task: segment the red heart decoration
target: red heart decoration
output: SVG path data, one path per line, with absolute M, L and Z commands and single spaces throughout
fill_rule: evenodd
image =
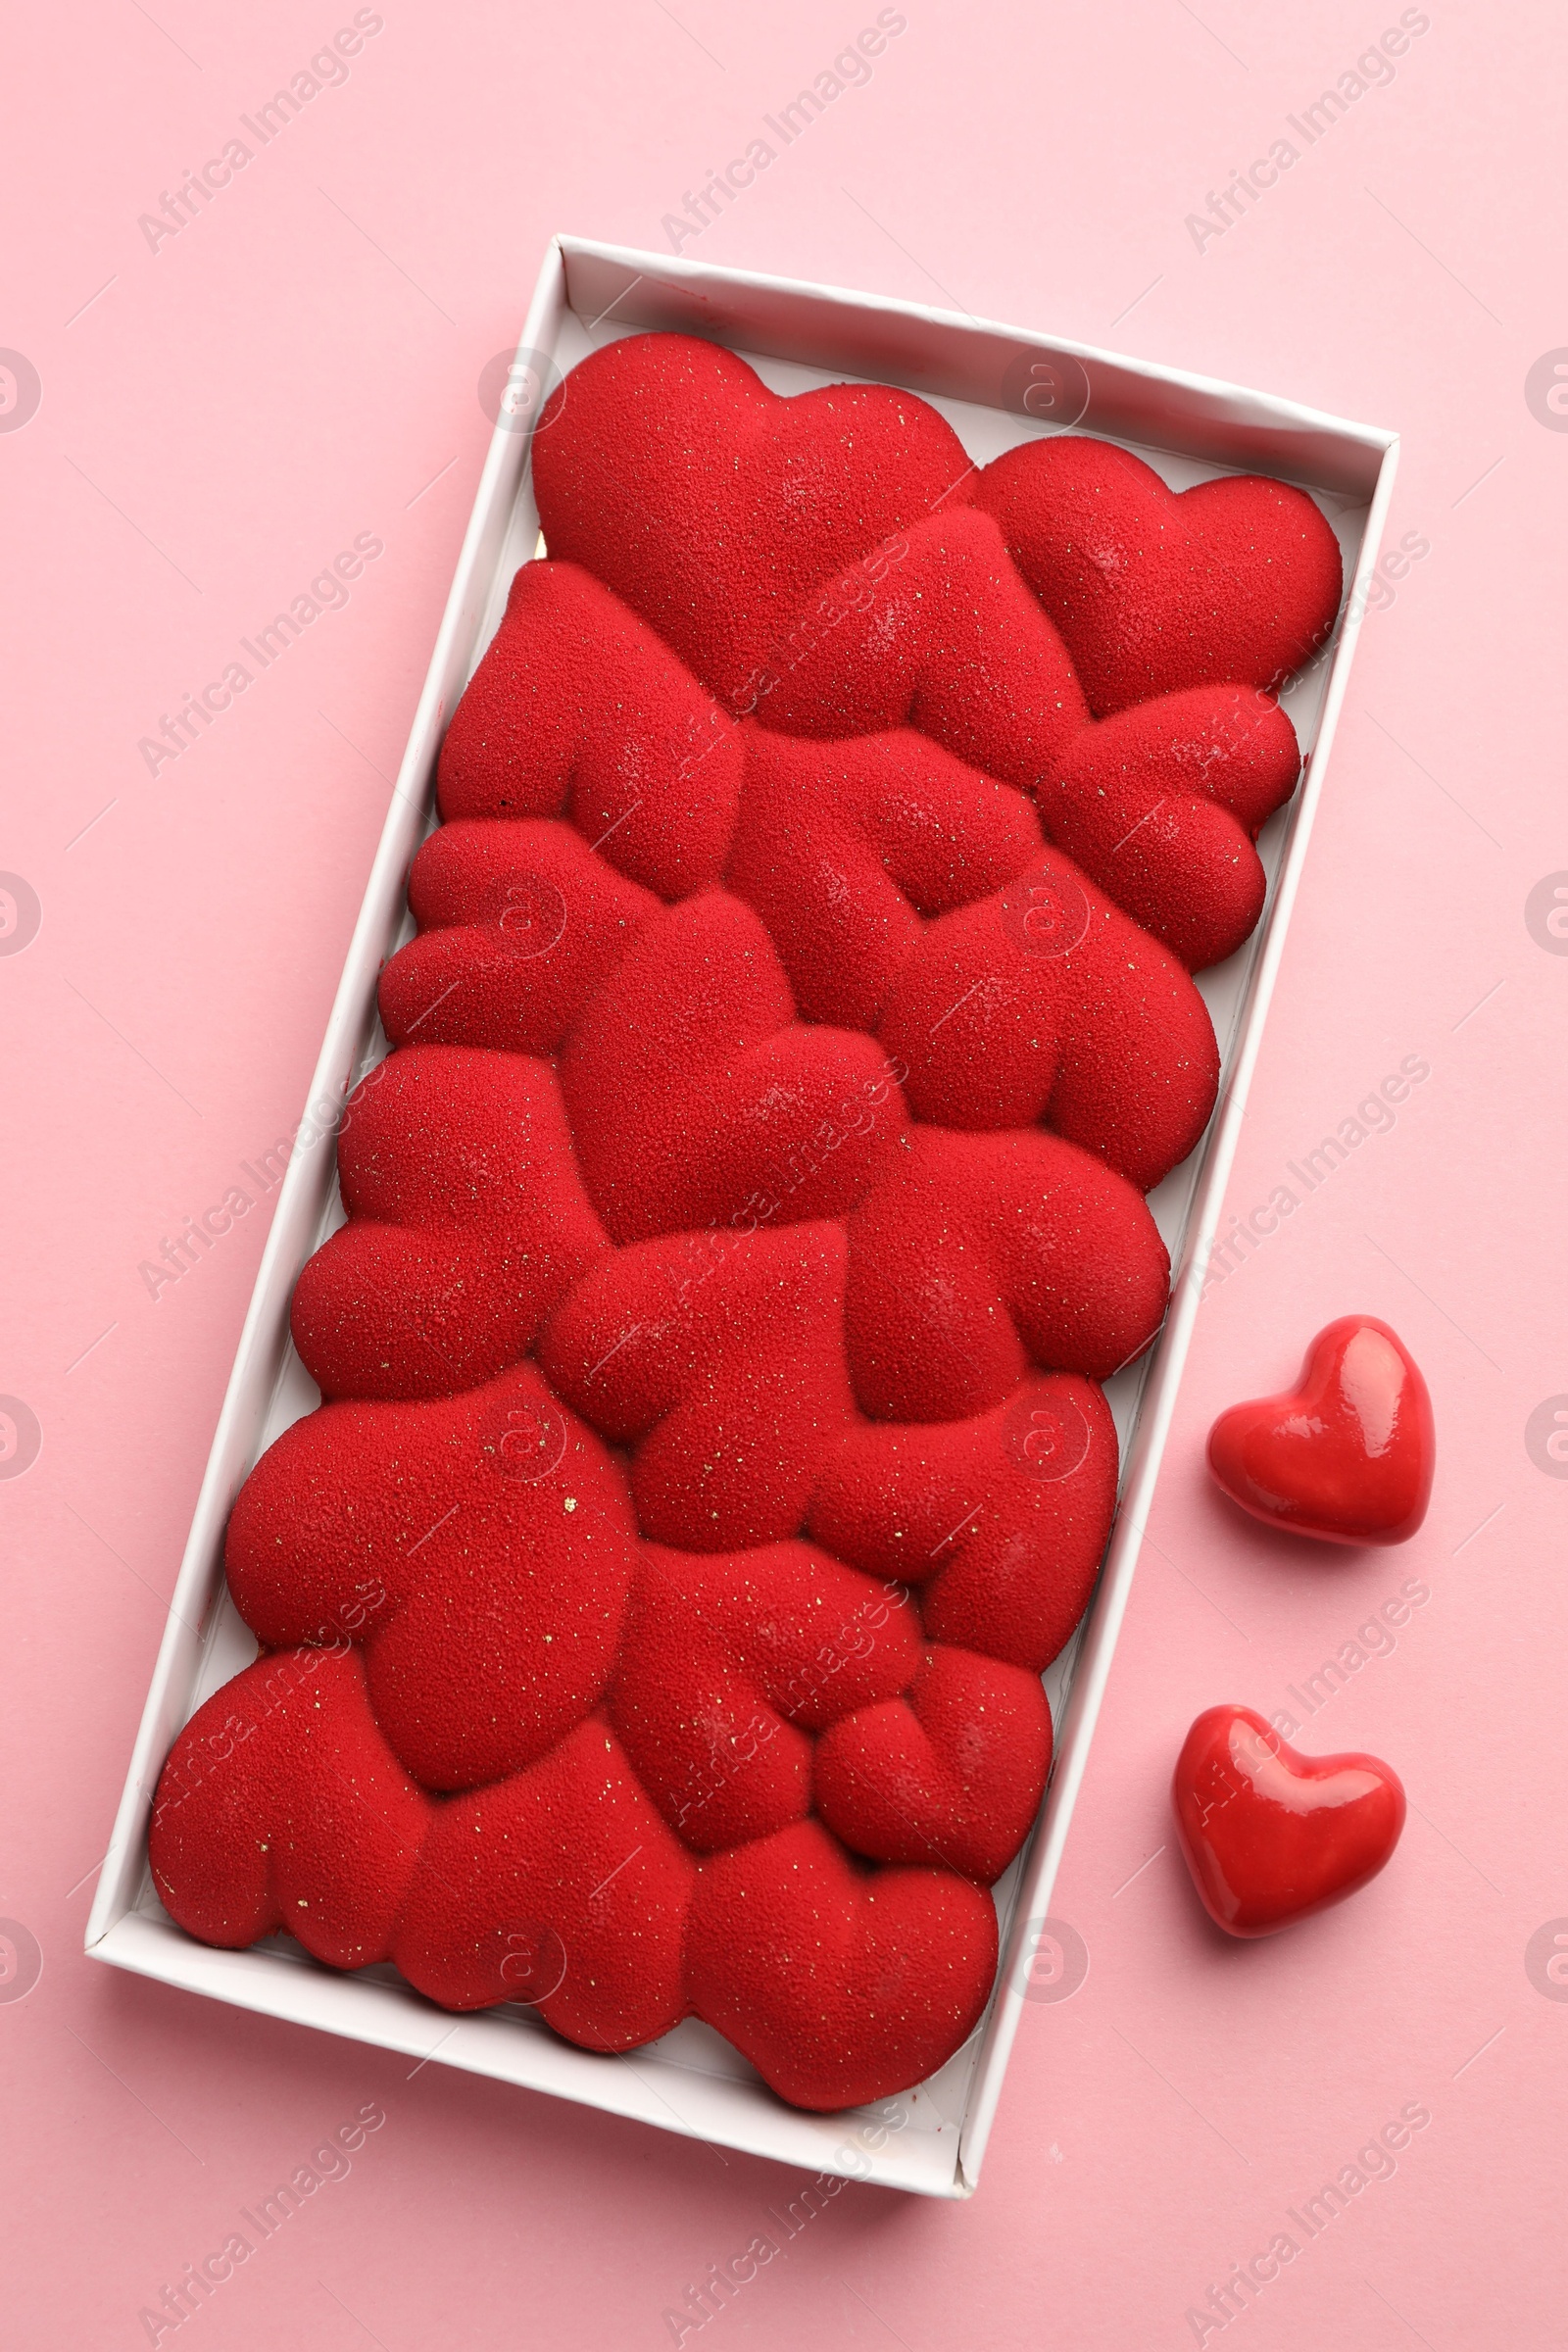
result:
M 848 1715 L 828 1729 L 814 1752 L 813 1796 L 818 1814 L 850 1849 L 877 1860 L 906 1863 L 938 1862 L 988 1885 L 997 1879 L 1026 1838 L 1044 1790 L 1054 1743 L 1050 1710 L 1037 1674 L 959 1649 L 933 1645 L 904 1692 Z
M 719 878 L 735 817 L 742 750 L 739 732 L 663 642 L 588 572 L 566 564 L 534 562 L 516 572 L 500 627 L 454 714 L 439 757 L 438 795 L 444 820 L 569 816 L 585 841 L 612 843 L 608 861 L 618 873 L 674 899 Z M 514 913 L 506 922 L 513 948 L 547 954 L 546 937 L 523 938 Z M 590 667 L 601 691 L 581 691 Z M 421 926 L 433 919 L 414 901 Z
M 1344 1899 L 1371 1881 L 1388 1862 L 1402 1831 L 1407 1806 L 1402 1786 L 1392 1769 L 1370 1754 L 1350 1752 L 1313 1758 L 1296 1752 L 1253 1709 L 1228 1703 L 1207 1709 L 1191 1726 L 1174 1770 L 1172 1792 L 1179 1842 L 1204 1906 L 1220 1929 L 1242 1939 L 1264 1936 Z
M 892 1606 L 883 1581 L 855 1572 L 805 1543 L 783 1543 L 735 1553 L 704 1556 L 646 1545 L 610 1707 L 614 1730 L 643 1785 L 685 1844 L 701 1853 L 748 1842 L 803 1817 L 812 1808 L 812 1733 L 895 1701 L 915 1677 L 922 1657 L 912 1608 Z
M 540 516 L 555 561 L 524 567 L 501 629 L 455 716 L 440 767 L 443 814 L 511 816 L 564 811 L 631 878 L 665 891 L 716 873 L 735 804 L 733 712 L 814 742 L 913 726 L 993 776 L 1039 795 L 1053 840 L 1194 968 L 1230 956 L 1256 922 L 1264 886 L 1252 846 L 1259 824 L 1294 789 L 1298 763 L 1293 729 L 1267 692 L 1306 659 L 1333 626 L 1342 577 L 1338 541 L 1309 497 L 1260 477 L 1219 481 L 1177 495 L 1128 453 L 1084 437 L 1025 446 L 979 473 L 928 404 L 889 387 L 841 385 L 781 399 L 733 354 L 686 336 L 646 335 L 620 340 L 585 361 L 548 406 L 532 457 Z M 1132 704 L 1141 711 L 1104 741 L 1088 720 Z M 593 689 L 573 690 L 586 647 Z
M 305 1268 L 295 1295 L 291 1327 L 302 1359 L 326 1396 L 429 1396 L 486 1382 L 525 1353 L 547 1315 L 610 1245 L 581 1186 L 557 1080 L 549 1062 L 522 1055 L 416 1046 L 377 1065 L 348 1104 L 339 1142 L 340 1188 L 350 1219 Z
M 266 1653 L 199 1709 L 160 1786 L 148 1846 L 156 1886 L 172 1910 L 209 1942 L 234 1949 L 283 1929 L 330 1966 L 357 1969 L 391 1959 L 416 1990 L 458 2012 L 516 1999 L 536 2006 L 554 2028 L 588 2048 L 622 2051 L 668 2032 L 689 2012 L 680 1960 L 697 1867 L 652 1804 L 606 1723 L 590 1717 L 525 1770 L 440 1801 L 407 1778 L 372 1710 L 364 1667 L 353 1651 L 306 1647 Z M 969 1903 L 990 1900 L 956 1881 Z
M 687 1973 L 693 2006 L 742 2051 L 784 2098 L 804 2108 L 827 2110 L 862 2103 L 929 2073 L 962 2043 L 982 2015 L 996 1966 L 996 1912 L 989 1892 L 943 1869 L 892 1864 L 873 1875 L 856 1867 L 818 1822 L 805 1821 L 704 1861 L 689 1915 Z
M 1095 714 L 1204 682 L 1228 680 L 1270 689 L 1298 667 L 1329 635 L 1338 610 L 1344 574 L 1337 538 L 1319 509 L 1304 493 L 1262 476 L 1221 478 L 1173 494 L 1150 466 L 1127 451 L 1087 437 L 1062 436 L 1024 444 L 1001 457 L 967 487 L 971 503 L 997 517 L 1010 554 L 1068 646 Z
M 624 1472 L 595 1434 L 558 1401 L 528 1362 L 482 1387 L 420 1403 L 340 1400 L 295 1422 L 267 1453 L 237 1499 L 228 1527 L 224 1564 L 237 1604 L 269 1648 L 353 1639 L 366 1652 L 368 1702 L 396 1760 L 428 1789 L 471 1788 L 531 1765 L 601 1702 L 613 1670 L 639 1547 Z
M 668 333 L 618 340 L 581 364 L 546 406 L 532 451 L 533 485 L 552 558 L 580 564 L 642 616 L 729 710 L 749 709 L 763 662 L 808 594 L 895 534 L 927 517 L 973 470 L 961 444 L 938 413 L 917 397 L 885 385 L 832 385 L 788 399 L 773 394 L 747 364 L 711 342 Z
M 1218 1484 L 1244 1510 L 1273 1526 L 1332 1543 L 1388 1545 L 1405 1541 L 1419 1529 L 1428 1507 L 1435 1466 L 1435 1427 L 1429 1392 L 1419 1369 L 1392 1328 L 1374 1317 L 1347 1316 L 1328 1326 L 1312 1341 L 1296 1390 L 1231 1406 L 1215 1423 L 1208 1438 L 1208 1462 Z
M 438 776 L 443 820 L 409 876 L 417 935 L 384 968 L 379 997 L 393 1051 L 349 1102 L 339 1160 L 347 1220 L 300 1280 L 294 1329 L 327 1399 L 270 1447 L 234 1506 L 226 1554 L 232 1594 L 266 1653 L 197 1712 L 165 1766 L 149 1850 L 171 1915 L 225 1947 L 286 1929 L 330 1966 L 392 1964 L 418 1993 L 460 2012 L 520 2000 L 581 2047 L 624 2051 L 695 2016 L 728 2034 L 783 2098 L 828 2109 L 890 2093 L 941 2067 L 976 2026 L 996 1969 L 995 1881 L 1026 1837 L 1049 1764 L 1052 1721 L 1038 1675 L 1062 1646 L 1090 1590 L 1114 1506 L 1117 1442 L 1099 1382 L 1147 1346 L 1167 1299 L 1167 1255 L 1143 1195 L 1189 1152 L 1212 1106 L 1218 1055 L 1192 968 L 1233 952 L 1261 903 L 1252 839 L 1297 773 L 1290 722 L 1213 644 L 1274 625 L 1288 564 L 1230 534 L 1221 626 L 1192 629 L 1178 692 L 1097 725 L 1039 583 L 1022 580 L 949 426 L 907 392 L 851 385 L 782 402 L 733 356 L 685 338 L 636 337 L 589 360 L 546 417 L 533 466 L 553 561 L 527 566 L 447 734 Z M 1182 567 L 1156 547 L 1144 621 Z M 1171 512 L 1217 515 L 1235 485 Z
M 1075 860 L 1112 901 L 1197 971 L 1231 956 L 1250 934 L 1262 909 L 1267 882 L 1254 846 L 1261 826 L 1293 794 L 1301 768 L 1299 751 L 1290 719 L 1267 693 L 1230 684 L 1208 684 L 1148 702 L 1084 728 L 1036 797 L 1053 843 Z

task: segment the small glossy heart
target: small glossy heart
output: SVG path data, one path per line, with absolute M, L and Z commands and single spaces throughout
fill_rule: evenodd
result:
M 1375 1318 L 1349 1315 L 1330 1324 L 1311 1344 L 1296 1390 L 1233 1406 L 1214 1423 L 1208 1442 L 1208 1463 L 1219 1486 L 1244 1509 L 1271 1525 L 1337 1544 L 1389 1545 L 1405 1541 L 1419 1529 L 1428 1507 L 1435 1466 L 1435 1430 L 1430 1396 L 1420 1370 L 1392 1328 Z
M 1406 1808 L 1403 1787 L 1392 1769 L 1370 1754 L 1355 1752 L 1313 1758 L 1296 1752 L 1253 1709 L 1228 1703 L 1205 1710 L 1192 1725 L 1174 1770 L 1172 1792 L 1179 1841 L 1201 1899 L 1217 1926 L 1238 1938 L 1260 1938 L 1340 1901 L 1365 1886 L 1388 1862 L 1402 1831 Z

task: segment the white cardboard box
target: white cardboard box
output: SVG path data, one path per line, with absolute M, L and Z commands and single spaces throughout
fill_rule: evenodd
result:
M 411 858 L 433 821 L 436 760 L 446 721 L 499 622 L 512 575 L 539 545 L 525 430 L 504 415 L 494 433 L 450 595 L 236 1355 L 86 1936 L 87 1952 L 121 1967 L 295 2022 L 514 2082 L 791 2164 L 938 2196 L 973 2193 L 1124 1612 L 1259 1044 L 1365 597 L 1348 595 L 1333 644 L 1284 697 L 1307 756 L 1304 781 L 1258 845 L 1271 880 L 1265 917 L 1246 950 L 1200 979 L 1223 1051 L 1221 1103 L 1198 1151 L 1151 1199 L 1178 1273 L 1166 1327 L 1150 1357 L 1110 1387 L 1125 1458 L 1121 1500 L 1102 1578 L 1082 1626 L 1047 1678 L 1057 1736 L 1053 1776 L 1031 1842 L 997 1888 L 1004 1955 L 996 1991 L 976 2034 L 937 2076 L 869 2113 L 810 2116 L 784 2106 L 719 2035 L 696 2022 L 622 2059 L 586 2053 L 557 2038 L 529 2009 L 513 2005 L 455 2020 L 409 1989 L 389 1967 L 340 1976 L 280 1936 L 243 1953 L 207 1948 L 172 1924 L 152 1888 L 144 1851 L 152 1792 L 169 1745 L 196 1708 L 256 1653 L 222 1582 L 222 1536 L 233 1497 L 260 1452 L 319 1398 L 291 1347 L 287 1314 L 299 1270 L 341 1217 L 331 1138 L 347 1091 L 387 1051 L 374 1008 L 379 965 L 412 931 L 404 891 Z M 934 402 L 980 464 L 1061 420 L 1136 448 L 1176 489 L 1226 471 L 1259 471 L 1296 482 L 1316 495 L 1341 538 L 1348 581 L 1365 583 L 1391 498 L 1397 437 L 1206 378 L 921 307 L 560 237 L 548 251 L 518 347 L 563 370 L 615 335 L 655 328 L 697 332 L 740 350 L 780 393 L 849 377 L 902 383 Z

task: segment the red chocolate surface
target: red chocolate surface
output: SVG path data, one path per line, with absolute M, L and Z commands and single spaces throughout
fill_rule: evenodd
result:
M 1150 466 L 1130 452 L 1078 436 L 1063 436 L 1015 448 L 985 468 L 972 492 L 975 505 L 997 519 L 1011 556 L 1069 646 L 1085 694 L 1098 715 L 1206 681 L 1228 680 L 1267 689 L 1279 685 L 1327 640 L 1344 586 L 1338 540 L 1307 494 L 1263 476 L 1223 477 L 1172 494 Z
M 418 935 L 382 972 L 380 1008 L 394 1051 L 350 1100 L 339 1150 L 346 1222 L 300 1279 L 293 1335 L 325 1398 L 257 1464 L 228 1530 L 230 1590 L 266 1653 L 186 1726 L 162 1779 L 150 1845 L 162 1899 L 190 1932 L 231 1947 L 283 1928 L 335 1967 L 384 1961 L 455 2010 L 522 1999 L 584 2047 L 627 2049 L 696 2013 L 729 2036 L 784 2098 L 830 2109 L 907 2085 L 950 2057 L 981 2016 L 997 1962 L 992 1884 L 1024 1842 L 1046 1783 L 1053 1730 L 1039 1678 L 1077 1623 L 1111 1522 L 1117 1444 L 1099 1385 L 1147 1347 L 1163 1316 L 1169 1264 L 1142 1196 L 1195 1147 L 1214 1102 L 1218 1056 L 1191 971 L 1241 944 L 1262 905 L 1255 832 L 1295 786 L 1296 738 L 1267 689 L 1333 616 L 1326 559 L 1292 491 L 1159 508 L 1120 453 L 1090 441 L 1035 444 L 977 475 L 945 421 L 909 393 L 847 386 L 779 401 L 731 354 L 679 336 L 617 342 L 571 374 L 536 437 L 534 477 L 552 560 L 527 565 L 446 737 L 435 832 L 409 882 Z M 1085 481 L 1162 524 L 1145 608 L 1094 605 L 1052 537 Z M 1230 640 L 1192 616 L 1195 575 L 1237 611 Z

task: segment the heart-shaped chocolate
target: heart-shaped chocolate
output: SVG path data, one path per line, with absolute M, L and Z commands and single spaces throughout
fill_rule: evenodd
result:
M 1167 539 L 1127 557 L 1136 662 L 1170 657 L 1181 689 L 1095 724 L 1068 648 L 937 412 L 905 391 L 851 385 L 781 401 L 733 355 L 688 338 L 642 337 L 596 354 L 570 380 L 533 450 L 541 514 L 558 560 L 527 565 L 446 736 L 438 781 L 443 820 L 409 877 L 417 933 L 380 977 L 390 1054 L 348 1103 L 339 1160 L 347 1219 L 299 1283 L 295 1331 L 328 1399 L 270 1447 L 235 1503 L 226 1553 L 233 1597 L 267 1652 L 185 1726 L 163 1775 L 149 1849 L 172 1918 L 224 1947 L 287 1929 L 333 1967 L 391 1962 L 419 1993 L 458 2012 L 521 2001 L 581 2047 L 624 2051 L 695 2015 L 729 2034 L 780 2095 L 813 2109 L 858 2104 L 929 2076 L 976 2027 L 996 1966 L 995 1880 L 1027 1835 L 1051 1754 L 1041 1671 L 1063 1647 L 1091 1588 L 1115 1502 L 1115 1428 L 1098 1385 L 1149 1344 L 1168 1295 L 1166 1250 L 1143 1198 L 1194 1145 L 1212 1105 L 1218 1056 L 1192 968 L 1233 952 L 1262 900 L 1253 838 L 1296 775 L 1290 722 L 1256 686 L 1317 624 L 1291 618 L 1324 526 L 1297 494 L 1229 485 L 1158 507 Z M 1345 1890 L 1365 1855 L 1296 1869 L 1282 1916 Z M 1376 1380 L 1349 1350 L 1339 1381 L 1378 1462 Z M 1310 1809 L 1356 1832 L 1360 1784 Z
M 708 1851 L 753 1840 L 805 1816 L 812 1805 L 812 1732 L 894 1700 L 917 1673 L 920 1650 L 913 1607 L 882 1580 L 850 1570 L 816 1547 L 793 1541 L 708 1557 L 646 1544 L 611 1700 L 611 1719 L 641 1781 L 675 1832 L 693 1850 Z M 1029 1827 L 1032 1805 L 1013 1845 Z
M 1097 716 L 1165 693 L 1220 680 L 1273 689 L 1305 662 L 1330 633 L 1339 606 L 1344 573 L 1338 540 L 1316 504 L 1303 492 L 1263 476 L 1227 476 L 1173 494 L 1150 466 L 1124 449 L 1087 437 L 1066 435 L 1023 444 L 1000 458 L 964 488 L 969 502 L 996 516 L 1010 554 L 1069 647 L 1082 686 Z
M 813 1776 L 814 1804 L 821 1818 L 855 1851 L 878 1860 L 909 1863 L 936 1862 L 989 1885 L 1024 1841 L 1044 1791 L 1053 1747 L 1050 1710 L 1038 1675 L 956 1647 L 931 1646 L 905 1693 L 862 1708 L 830 1727 L 816 1745 Z
M 225 1568 L 236 1602 L 268 1647 L 349 1641 L 365 1651 L 368 1702 L 398 1762 L 428 1789 L 461 1789 L 496 1780 L 533 1763 L 600 1702 L 613 1668 L 639 1544 L 624 1473 L 593 1430 L 558 1401 L 531 1363 L 520 1363 L 484 1386 L 416 1404 L 340 1399 L 293 1423 L 263 1458 L 235 1503 L 225 1542 Z
M 1427 1383 L 1393 1329 L 1374 1317 L 1347 1316 L 1326 1327 L 1311 1344 L 1296 1390 L 1234 1405 L 1216 1420 L 1207 1443 L 1210 1468 L 1219 1486 L 1248 1512 L 1275 1527 L 1344 1544 L 1392 1544 L 1405 1541 L 1419 1529 L 1427 1509 L 1435 1470 L 1435 1426 Z
M 1365 1886 L 1386 1865 L 1401 1834 L 1407 1808 L 1402 1786 L 1394 1771 L 1370 1754 L 1352 1752 L 1313 1758 L 1296 1752 L 1253 1709 L 1228 1703 L 1207 1709 L 1192 1724 L 1174 1770 L 1172 1792 L 1179 1841 L 1203 1904 L 1218 1926 L 1235 1937 L 1259 1938 L 1339 1902 Z
M 858 1869 L 818 1822 L 807 1821 L 706 1860 L 700 1869 L 688 1935 L 687 1979 L 693 2007 L 736 2045 L 783 2097 L 808 2110 L 862 2104 L 923 2078 L 956 2049 L 980 2019 L 996 1967 L 996 1911 L 990 1894 L 949 1870 L 892 1865 L 874 1873 Z
M 582 564 L 654 627 L 729 710 L 750 709 L 764 661 L 812 590 L 932 512 L 973 470 L 960 442 L 937 412 L 911 393 L 881 385 L 832 385 L 789 399 L 774 395 L 747 364 L 716 345 L 686 336 L 662 334 L 617 340 L 578 366 L 547 406 L 533 446 L 532 468 L 540 518 L 552 558 Z
M 340 1183 L 350 1220 L 309 1263 L 296 1290 L 291 1328 L 302 1359 L 326 1396 L 430 1396 L 477 1387 L 523 1356 L 549 1311 L 609 1245 L 582 1188 L 556 1076 L 547 1060 L 441 1046 L 417 1047 L 378 1064 L 347 1104 L 339 1141 Z M 416 1153 L 403 1147 L 410 1132 L 420 1136 Z

